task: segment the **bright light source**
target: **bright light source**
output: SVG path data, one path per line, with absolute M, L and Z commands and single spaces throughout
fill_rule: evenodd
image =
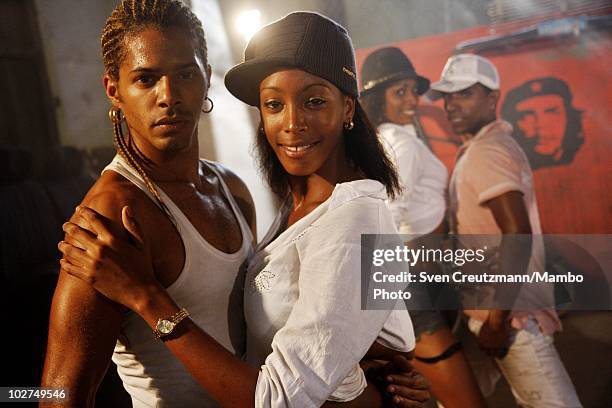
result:
M 247 42 L 248 42 L 253 35 L 258 31 L 261 26 L 261 15 L 260 10 L 254 9 L 244 11 L 238 16 L 237 21 L 237 26 L 238 30 L 243 36 Z

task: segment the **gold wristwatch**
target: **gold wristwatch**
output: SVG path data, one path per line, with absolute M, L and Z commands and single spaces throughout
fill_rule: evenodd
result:
M 173 315 L 166 319 L 161 319 L 161 318 L 157 321 L 156 328 L 153 330 L 155 339 L 160 339 L 167 336 L 171 334 L 177 325 L 185 318 L 189 316 L 189 312 L 183 307 L 181 310 Z

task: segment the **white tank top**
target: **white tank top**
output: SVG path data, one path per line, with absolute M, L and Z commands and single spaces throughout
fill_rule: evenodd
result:
M 212 162 L 204 161 L 203 165 L 215 172 L 221 184 L 223 191 L 240 225 L 242 244 L 237 252 L 230 254 L 220 251 L 205 240 L 182 212 L 164 192 L 158 187 L 162 200 L 176 220 L 177 228 L 185 248 L 185 259 L 183 268 L 176 281 L 166 289 L 178 305 L 190 311 L 190 318 L 227 349 L 239 356 L 243 354 L 245 346 L 245 330 L 242 303 L 244 269 L 247 260 L 252 251 L 252 237 L 250 229 L 225 183 Z M 160 340 L 154 340 L 152 331 L 143 319 L 135 313 L 129 312 L 125 317 L 112 359 L 117 366 L 119 374 L 135 408 L 144 407 L 214 407 L 218 406 Z M 137 186 L 153 199 L 139 174 L 118 155 L 104 170 L 112 170 L 120 174 Z

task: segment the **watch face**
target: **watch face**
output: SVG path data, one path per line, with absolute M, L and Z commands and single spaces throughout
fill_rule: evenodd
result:
M 157 326 L 157 330 L 163 334 L 167 334 L 171 332 L 175 325 L 176 324 L 168 320 L 163 319 L 158 322 Z

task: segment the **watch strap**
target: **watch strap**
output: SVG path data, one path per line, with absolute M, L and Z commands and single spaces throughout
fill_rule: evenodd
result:
M 184 319 L 190 315 L 188 311 L 184 308 L 180 308 L 182 309 L 168 318 L 165 319 L 159 318 L 156 327 L 153 331 L 155 340 L 157 340 L 170 335 L 175 330 L 177 325 Z M 170 330 L 166 333 L 162 333 L 158 328 L 160 324 L 164 320 L 165 320 L 173 324 Z

